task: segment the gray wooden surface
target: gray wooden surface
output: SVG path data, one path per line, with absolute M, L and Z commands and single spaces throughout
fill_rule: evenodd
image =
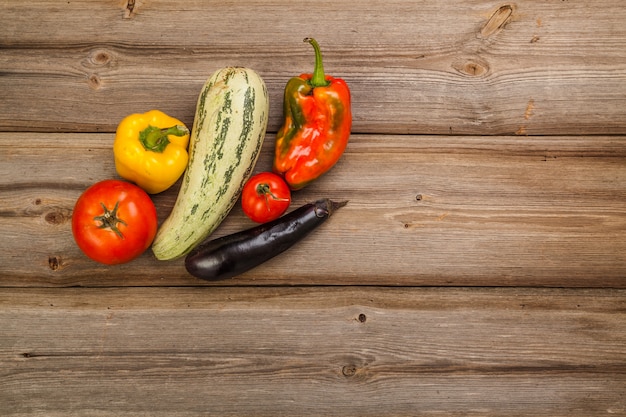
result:
M 508 4 L 491 1 L 288 2 L 284 1 L 56 1 L 20 2 L 0 0 L 0 287 L 0 415 L 21 416 L 571 416 L 626 415 L 626 25 L 626 9 L 622 1 L 522 1 Z M 257 171 L 270 169 L 274 135 L 280 124 L 283 88 L 289 77 L 312 70 L 312 49 L 301 39 L 313 35 L 322 46 L 327 73 L 346 79 L 353 94 L 353 135 L 342 161 L 322 179 L 294 195 L 294 206 L 322 197 L 351 200 L 331 220 L 290 251 L 233 280 L 211 283 L 188 276 L 181 261 L 159 262 L 149 252 L 127 265 L 108 267 L 89 261 L 76 247 L 69 228 L 73 205 L 81 192 L 94 182 L 116 176 L 111 148 L 117 123 L 127 114 L 159 108 L 191 125 L 200 88 L 212 71 L 231 64 L 252 67 L 265 79 L 271 97 L 270 123 Z M 215 237 L 251 226 L 238 205 L 215 233 Z M 153 198 L 162 221 L 176 200 L 176 187 Z
M 623 415 L 626 330 L 624 292 L 607 290 L 391 288 L 349 287 L 252 287 L 244 288 L 202 288 L 8 289 L 0 293 L 0 318 L 3 324 L 0 397 L 6 415 L 186 416 L 190 415 L 263 416 L 497 415 L 562 416 Z

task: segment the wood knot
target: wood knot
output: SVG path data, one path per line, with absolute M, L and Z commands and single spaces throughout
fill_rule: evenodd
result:
M 124 3 L 123 7 L 124 13 L 124 19 L 128 19 L 133 18 L 142 2 L 140 1 L 142 0 L 126 0 Z
M 489 19 L 483 26 L 480 31 L 480 37 L 487 38 L 493 35 L 502 29 L 510 19 L 513 13 L 513 6 L 508 4 L 502 6 L 495 11 Z
M 50 224 L 55 225 L 59 225 L 65 223 L 68 219 L 68 218 L 64 213 L 56 211 L 54 211 L 47 213 L 44 217 L 45 221 Z
M 88 77 L 88 86 L 94 90 L 97 90 L 101 88 L 102 83 L 100 78 L 97 74 L 93 74 Z
M 59 256 L 49 256 L 48 262 L 49 266 L 49 267 L 52 271 L 56 271 L 62 269 L 63 265 L 63 261 L 61 257 Z
M 352 377 L 356 375 L 358 369 L 357 368 L 355 365 L 347 365 L 342 367 L 342 374 L 346 377 Z
M 361 323 L 365 323 L 367 319 L 367 316 L 364 314 L 362 313 L 358 315 L 358 321 Z
M 478 59 L 474 58 L 470 58 L 463 61 L 460 61 L 453 64 L 453 68 L 462 74 L 467 76 L 474 77 L 480 77 L 485 75 L 489 73 L 489 65 L 485 61 Z
M 104 50 L 94 50 L 90 56 L 90 59 L 91 63 L 97 66 L 104 66 L 108 64 L 112 61 L 112 55 L 108 52 Z

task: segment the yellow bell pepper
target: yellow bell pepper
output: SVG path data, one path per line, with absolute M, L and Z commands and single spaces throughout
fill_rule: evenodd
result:
M 152 110 L 142 114 L 132 114 L 124 118 L 117 127 L 114 143 L 114 156 L 117 173 L 123 178 L 133 182 L 150 194 L 155 194 L 164 191 L 173 185 L 180 177 L 186 169 L 189 158 L 187 148 L 189 141 L 189 129 L 180 121 L 158 110 Z

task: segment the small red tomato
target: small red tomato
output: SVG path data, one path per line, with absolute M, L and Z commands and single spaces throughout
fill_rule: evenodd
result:
M 158 222 L 155 206 L 147 193 L 137 186 L 126 181 L 114 180 L 104 180 L 89 187 L 77 200 L 72 216 L 72 230 L 75 241 L 81 250 L 90 258 L 101 263 L 111 265 L 129 262 L 142 254 L 151 244 L 156 234 Z
M 278 218 L 286 211 L 290 204 L 291 200 L 291 193 L 289 187 L 283 179 L 278 175 L 271 172 L 262 172 L 251 177 L 244 186 L 241 198 L 243 211 L 250 219 L 256 222 L 261 223 L 269 222 Z

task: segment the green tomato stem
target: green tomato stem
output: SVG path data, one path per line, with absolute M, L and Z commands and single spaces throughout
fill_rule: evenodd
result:
M 109 210 L 104 203 L 100 203 L 104 211 L 102 215 L 94 217 L 94 220 L 102 223 L 98 227 L 101 229 L 109 229 L 115 233 L 123 241 L 124 237 L 118 227 L 118 223 L 125 225 L 127 225 L 127 223 L 118 217 L 117 213 L 119 204 L 119 200 L 114 206 L 113 210 Z

